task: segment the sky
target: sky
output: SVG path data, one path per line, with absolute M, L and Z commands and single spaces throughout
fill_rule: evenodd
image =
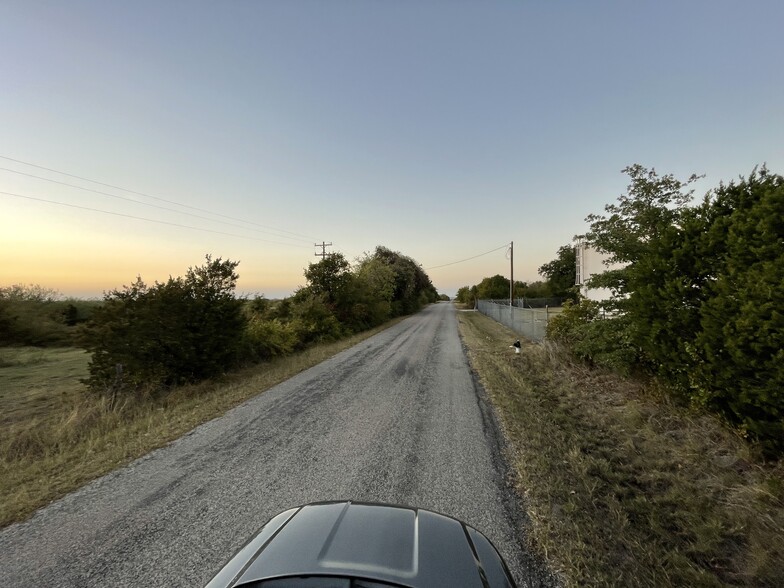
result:
M 440 292 L 450 295 L 491 275 L 510 275 L 508 244 L 514 242 L 514 278 L 526 281 L 541 279 L 536 270 L 586 229 L 585 216 L 600 212 L 627 189 L 623 167 L 635 163 L 684 179 L 693 173 L 706 175 L 697 185 L 698 196 L 763 164 L 784 175 L 784 3 L 777 1 L 444 1 L 411 0 L 74 1 L 0 0 L 0 285 L 38 284 L 74 297 L 97 298 L 140 277 L 150 285 L 203 263 L 206 254 L 239 262 L 239 293 L 282 298 L 305 284 L 304 271 L 326 244 L 353 262 L 382 245 L 411 257 L 423 266 Z

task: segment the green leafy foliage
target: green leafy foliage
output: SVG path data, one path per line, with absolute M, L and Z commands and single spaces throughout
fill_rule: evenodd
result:
M 685 189 L 699 178 L 694 174 L 684 182 L 671 175 L 662 176 L 639 165 L 632 165 L 623 170 L 631 180 L 626 194 L 619 197 L 618 202 L 605 207 L 606 215 L 591 215 L 586 219 L 592 224 L 584 238 L 598 250 L 610 254 L 610 261 L 624 263 L 624 267 L 606 271 L 590 281 L 592 286 L 610 288 L 615 297 L 603 305 L 630 324 L 629 336 L 641 353 L 635 359 L 642 367 L 662 376 L 682 393 L 687 395 L 688 359 L 685 351 L 694 339 L 699 299 L 702 295 L 699 263 L 694 259 L 696 252 L 692 247 L 703 230 L 700 214 L 687 207 L 693 193 Z
M 371 254 L 366 254 L 353 267 L 342 254 L 335 253 L 324 256 L 320 261 L 309 265 L 304 272 L 307 284 L 292 296 L 280 301 L 270 301 L 262 297 L 254 299 L 247 307 L 249 321 L 245 336 L 245 348 L 250 359 L 262 359 L 288 353 L 315 343 L 333 341 L 382 324 L 393 317 L 418 311 L 423 305 L 437 301 L 438 295 L 428 276 L 413 259 L 380 246 Z
M 504 299 L 509 300 L 510 294 L 510 280 L 499 274 L 484 278 L 477 286 L 477 297 L 482 300 L 489 299 L 493 299 L 497 300 Z
M 720 186 L 714 193 L 708 225 L 703 237 L 703 251 L 711 257 L 710 272 L 704 288 L 706 293 L 699 314 L 701 328 L 694 343 L 695 367 L 692 382 L 695 388 L 695 398 L 701 403 L 718 410 L 753 436 L 777 440 L 784 448 L 784 179 L 763 169 L 738 182 Z
M 326 254 L 318 263 L 309 265 L 305 272 L 305 276 L 308 282 L 310 292 L 317 296 L 323 296 L 328 304 L 336 304 L 346 296 L 346 291 L 349 287 L 352 276 L 350 270 L 350 265 L 343 255 L 338 253 Z
M 391 302 L 393 316 L 400 316 L 416 312 L 426 304 L 435 302 L 438 298 L 438 294 L 429 277 L 418 263 L 411 258 L 398 252 L 394 252 L 383 246 L 377 246 L 373 256 L 391 269 L 394 277 L 394 284 Z
M 261 296 L 249 301 L 234 296 L 237 262 L 207 257 L 204 265 L 188 269 L 186 275 L 149 286 L 140 278 L 130 285 L 107 293 L 82 330 L 82 345 L 92 353 L 88 382 L 94 390 L 114 396 L 119 392 L 131 392 L 144 388 L 158 390 L 215 377 L 241 364 L 288 354 L 316 343 L 333 341 L 379 325 L 393 317 L 417 311 L 424 305 L 438 300 L 438 294 L 423 269 L 413 259 L 379 246 L 373 254 L 366 254 L 354 267 L 340 254 L 330 254 L 305 269 L 306 285 L 289 298 L 272 301 Z M 54 304 L 45 288 L 15 288 L 0 290 L 0 326 L 4 337 L 17 323 L 14 302 L 23 297 L 25 304 Z M 83 305 L 78 301 L 64 301 L 55 310 L 61 328 L 83 321 Z
M 586 308 L 567 312 L 553 322 L 551 336 L 570 345 L 578 355 L 599 364 L 597 352 L 605 346 L 614 358 L 609 365 L 626 372 L 640 367 L 659 377 L 677 395 L 718 412 L 725 419 L 774 452 L 784 449 L 784 262 L 784 179 L 764 169 L 708 193 L 699 206 L 687 206 L 693 193 L 685 190 L 697 177 L 682 182 L 669 175 L 661 176 L 636 164 L 624 170 L 632 179 L 627 192 L 616 203 L 605 207 L 605 215 L 589 215 L 590 229 L 583 237 L 597 250 L 610 254 L 610 261 L 626 264 L 622 268 L 605 271 L 591 279 L 591 286 L 610 288 L 614 296 L 600 305 L 610 312 L 610 318 L 600 322 Z
M 524 297 L 527 298 L 547 298 L 552 296 L 552 290 L 549 283 L 540 280 L 519 286 L 520 282 L 516 282 L 515 293 L 516 298 Z
M 249 320 L 245 332 L 245 339 L 248 347 L 247 355 L 256 360 L 263 360 L 278 356 L 288 355 L 302 346 L 301 334 L 302 328 L 300 323 L 296 321 L 283 321 L 279 319 L 266 319 L 254 314 Z
M 583 299 L 576 303 L 568 300 L 564 303 L 563 311 L 549 320 L 547 327 L 547 338 L 567 345 L 575 355 L 589 364 L 608 368 L 623 374 L 629 374 L 639 359 L 639 352 L 632 342 L 630 334 L 632 330 L 627 316 L 620 316 L 608 318 L 598 302 Z
M 574 247 L 566 245 L 559 248 L 556 258 L 540 267 L 538 272 L 547 279 L 528 283 L 515 280 L 514 285 L 513 298 L 518 299 L 540 299 L 555 298 L 577 300 L 577 289 L 575 285 L 576 263 Z M 510 300 L 510 280 L 499 274 L 493 276 L 484 278 L 480 283 L 471 287 L 465 286 L 460 288 L 457 293 L 456 300 L 461 303 L 473 305 L 477 299 Z M 552 302 L 541 300 L 541 304 L 552 304 Z
M 94 389 L 103 391 L 123 386 L 133 389 L 144 384 L 167 386 L 197 381 L 224 373 L 236 365 L 241 358 L 242 341 L 240 336 L 247 321 L 242 310 L 244 301 L 236 299 L 233 293 L 238 276 L 234 271 L 239 263 L 207 256 L 204 266 L 189 269 L 184 278 L 170 278 L 167 282 L 148 287 L 139 277 L 132 285 L 107 293 L 103 305 L 94 314 L 85 331 L 85 346 L 92 354 L 89 382 Z
M 293 315 L 298 335 L 303 345 L 338 340 L 347 333 L 333 311 L 333 306 L 328 303 L 322 295 L 314 295 L 302 288 L 294 297 L 293 308 Z
M 455 300 L 459 303 L 464 304 L 469 304 L 473 305 L 475 301 L 475 297 L 473 295 L 470 288 L 467 286 L 463 286 L 458 289 Z
M 69 346 L 74 344 L 77 333 L 74 327 L 79 323 L 84 322 L 98 303 L 68 299 L 64 300 L 59 292 L 39 285 L 27 285 L 17 284 L 7 287 L 0 288 L 0 345 L 14 346 L 21 345 L 42 347 L 47 346 Z
M 297 292 L 294 298 L 295 305 L 307 310 L 307 317 L 301 317 L 304 323 L 310 325 L 307 332 L 313 337 L 335 338 L 376 326 L 395 316 L 399 316 L 418 311 L 424 305 L 438 300 L 438 294 L 424 270 L 413 259 L 379 245 L 372 255 L 366 254 L 353 269 L 341 254 L 329 254 L 317 263 L 311 264 L 305 272 L 308 285 Z M 331 314 L 337 323 L 325 319 L 325 313 Z
M 572 300 L 576 300 L 577 295 L 575 286 L 576 278 L 576 252 L 574 246 L 568 245 L 564 245 L 558 249 L 557 257 L 553 260 L 540 266 L 538 270 L 539 274 L 547 278 L 547 284 L 549 292 L 544 296 L 549 296 L 565 298 Z M 534 297 L 531 293 L 529 296 Z
M 62 297 L 58 291 L 35 284 L 15 284 L 11 286 L 0 288 L 0 298 L 9 300 L 44 303 L 45 302 L 53 302 Z

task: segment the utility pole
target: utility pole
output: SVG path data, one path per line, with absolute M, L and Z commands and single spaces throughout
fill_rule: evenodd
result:
M 314 247 L 321 247 L 322 251 L 321 253 L 315 253 L 315 257 L 316 256 L 322 257 L 322 259 L 326 257 L 327 253 L 326 252 L 326 248 L 332 246 L 332 243 L 325 243 L 323 240 L 321 244 L 316 243 L 315 242 Z
M 514 278 L 513 255 L 513 240 L 510 244 L 510 307 L 514 307 Z

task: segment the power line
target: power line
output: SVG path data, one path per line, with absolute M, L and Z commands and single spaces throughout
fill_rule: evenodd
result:
M 88 188 L 72 184 L 3 167 L 0 167 L 0 171 L 5 171 L 41 180 L 106 196 L 167 211 L 189 216 L 212 222 L 216 222 L 230 226 L 243 229 L 248 229 L 247 227 L 208 217 L 153 204 L 130 198 L 98 190 Z M 300 237 L 290 237 L 286 235 L 278 234 L 268 231 L 262 231 L 258 229 L 249 229 L 263 233 L 267 233 L 277 237 L 308 242 L 311 240 Z
M 296 247 L 309 247 L 309 246 L 290 243 L 286 243 L 242 235 L 187 225 L 142 217 L 121 213 L 66 203 L 13 193 L 0 190 L 0 194 L 30 200 L 96 212 L 116 216 L 128 218 L 165 225 L 195 230 L 228 236 L 256 241 Z
M 440 268 L 458 264 L 478 258 L 500 250 L 509 248 L 509 244 L 504 244 L 504 245 L 491 250 L 462 260 L 436 266 L 434 266 L 424 269 L 427 271 Z
M 2 159 L 29 166 L 81 180 L 129 193 L 189 209 L 236 221 L 242 222 L 260 227 L 294 235 L 308 241 L 312 241 L 314 239 L 308 236 L 278 228 L 265 225 L 251 221 L 218 213 L 205 209 L 184 204 L 156 196 L 88 178 L 32 163 L 5 156 L 0 154 L 0 159 Z M 89 190 L 86 187 L 81 189 Z

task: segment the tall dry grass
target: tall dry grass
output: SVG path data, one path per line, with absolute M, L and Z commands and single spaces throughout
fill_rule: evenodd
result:
M 511 458 L 517 473 L 517 486 L 531 516 L 533 541 L 569 586 L 784 586 L 784 464 L 764 462 L 759 453 L 713 418 L 674 404 L 650 382 L 631 381 L 575 362 L 557 346 L 526 344 L 521 355 L 511 354 L 508 345 L 516 336 L 500 325 L 476 313 L 460 314 L 461 330 L 473 363 L 498 410 L 511 447 Z

